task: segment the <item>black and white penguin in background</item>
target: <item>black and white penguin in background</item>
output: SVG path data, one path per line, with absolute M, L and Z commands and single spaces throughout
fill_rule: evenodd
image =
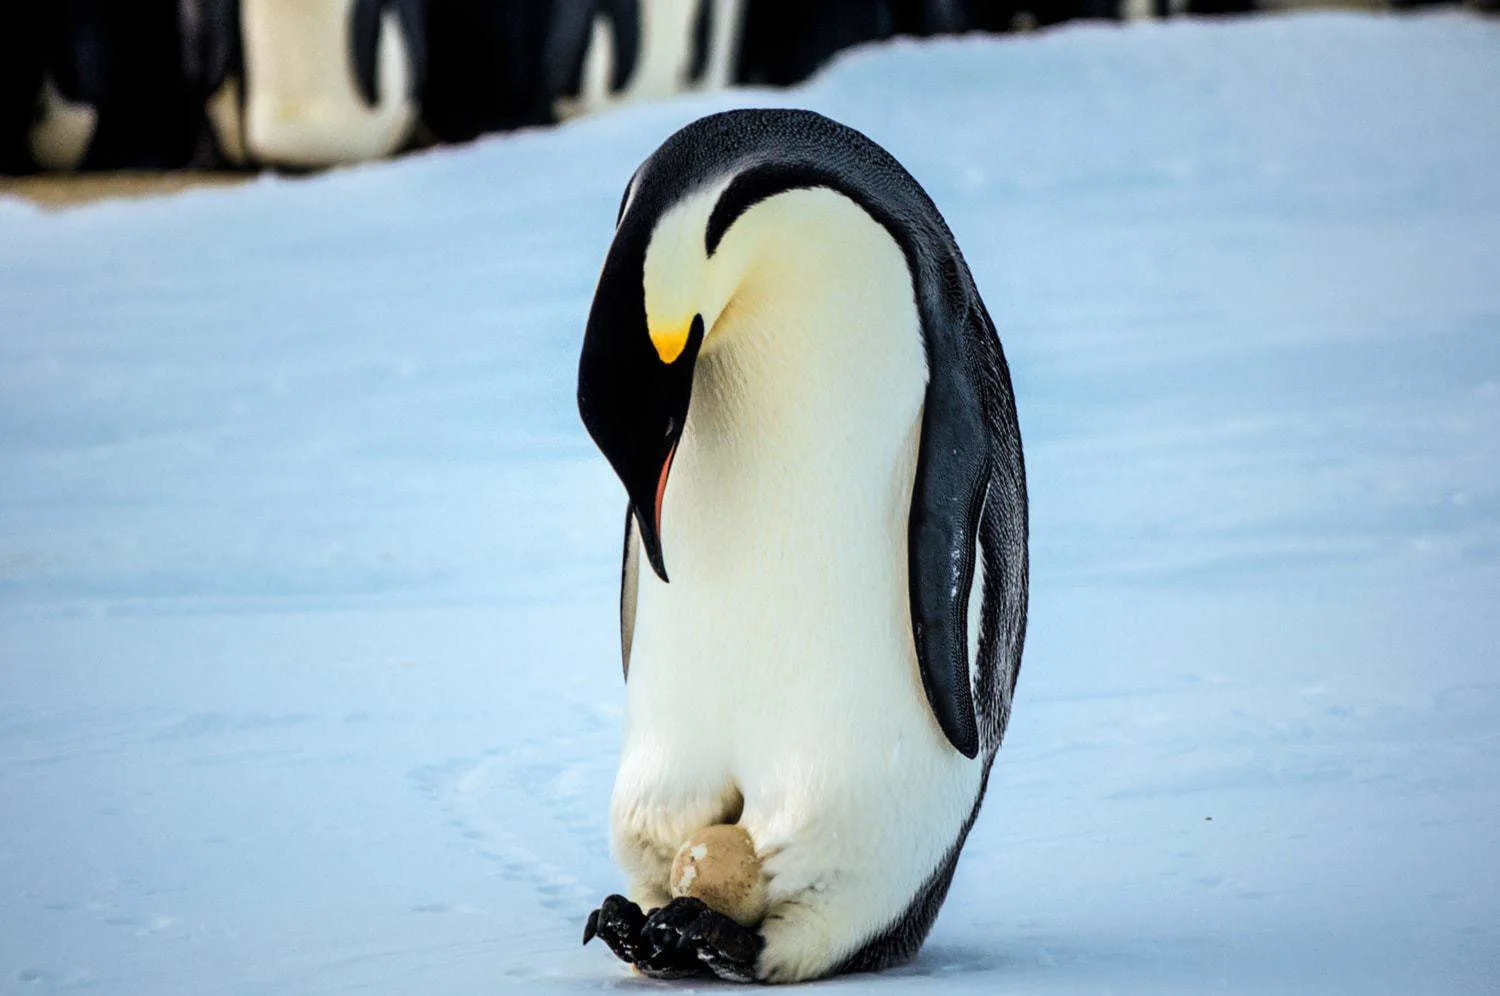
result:
M 630 898 L 609 896 L 585 928 L 648 975 L 677 976 L 710 969 L 721 978 L 783 982 L 892 965 L 912 957 L 927 935 L 948 888 L 1005 730 L 1021 658 L 1027 603 L 1027 503 L 1021 444 L 1010 376 L 995 330 L 959 248 L 930 198 L 891 156 L 860 133 L 806 110 L 739 110 L 699 119 L 667 140 L 630 179 L 587 323 L 577 389 L 582 419 L 628 492 L 620 622 L 627 687 L 624 738 L 611 809 L 612 851 L 628 876 Z M 688 835 L 716 823 L 736 823 L 748 833 L 769 883 L 769 911 L 755 929 L 668 893 L 669 864 Z
M 200 30 L 201 85 L 220 151 L 231 163 L 316 168 L 384 157 L 408 143 L 417 122 L 426 56 L 424 0 L 184 0 Z
M 668 97 L 685 91 L 723 88 L 734 81 L 743 0 L 540 0 L 510 4 L 487 0 L 428 0 L 429 71 L 423 111 L 424 123 L 436 139 L 457 142 L 502 129 L 551 123 L 625 103 Z
M 554 37 L 582 56 L 571 79 L 557 87 L 556 113 L 560 119 L 597 111 L 615 104 L 667 98 L 686 91 L 722 89 L 734 83 L 744 0 L 557 0 L 559 30 Z M 582 48 L 576 43 L 581 23 L 589 33 Z
M 555 118 L 568 118 L 601 108 L 622 97 L 634 77 L 641 53 L 642 5 L 647 0 L 553 0 L 553 16 L 548 38 L 547 65 L 550 114 Z
M 58 0 L 50 3 L 20 3 L 6 13 L 0 71 L 5 91 L 0 98 L 0 159 L 6 171 L 142 168 L 177 169 L 193 161 L 202 123 L 181 60 L 182 45 L 177 0 L 138 0 L 129 4 L 97 0 Z

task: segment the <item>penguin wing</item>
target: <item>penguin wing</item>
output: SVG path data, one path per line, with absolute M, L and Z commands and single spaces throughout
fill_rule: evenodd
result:
M 969 637 L 968 618 L 985 497 L 991 472 L 991 432 L 986 414 L 983 367 L 987 352 L 980 337 L 995 336 L 982 307 L 965 294 L 954 295 L 952 288 L 965 286 L 961 276 L 947 267 L 927 279 L 927 288 L 940 287 L 945 291 L 919 295 L 929 366 L 908 532 L 909 596 L 914 637 L 924 688 L 940 726 L 957 751 L 973 759 L 980 747 L 971 675 Z
M 378 51 L 385 3 L 380 0 L 356 0 L 352 13 L 349 35 L 350 54 L 350 64 L 353 68 L 356 86 L 362 100 L 367 107 L 374 108 L 379 102 Z
M 582 85 L 582 74 L 597 5 L 595 0 L 555 0 L 550 9 L 543 55 L 545 84 L 548 95 L 572 97 L 579 95 Z
M 612 25 L 614 48 L 613 58 L 614 66 L 610 87 L 612 92 L 617 93 L 625 89 L 632 77 L 639 59 L 642 44 L 641 31 L 643 16 L 640 0 L 609 0 L 601 5 Z
M 380 103 L 379 50 L 384 16 L 388 9 L 394 11 L 410 67 L 410 93 L 402 96 L 416 97 L 423 92 L 426 64 L 426 43 L 423 5 L 417 0 L 357 0 L 352 12 L 349 38 L 351 59 L 357 90 L 367 107 L 374 108 Z
M 628 504 L 626 510 L 621 576 L 620 622 L 623 676 L 628 678 L 635 620 L 639 572 L 640 544 L 635 531 L 634 516 Z
M 695 84 L 702 82 L 709 63 L 710 51 L 715 26 L 713 21 L 715 0 L 699 0 L 698 7 L 693 22 L 690 59 L 686 79 L 688 83 Z
M 411 63 L 411 96 L 419 100 L 425 91 L 428 57 L 426 34 L 426 0 L 398 0 L 397 12 Z

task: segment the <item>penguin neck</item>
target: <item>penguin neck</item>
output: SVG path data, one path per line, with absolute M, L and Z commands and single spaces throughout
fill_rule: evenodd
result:
M 775 563 L 812 556 L 826 573 L 830 559 L 843 560 L 850 542 L 884 564 L 891 561 L 889 543 L 869 544 L 870 535 L 885 537 L 904 546 L 927 369 L 911 280 L 903 253 L 890 234 L 852 201 L 825 188 L 785 192 L 753 208 L 727 235 L 721 251 L 745 253 L 751 260 L 735 294 L 714 325 L 698 363 L 691 408 L 663 506 L 664 543 L 674 584 L 747 569 L 747 560 Z

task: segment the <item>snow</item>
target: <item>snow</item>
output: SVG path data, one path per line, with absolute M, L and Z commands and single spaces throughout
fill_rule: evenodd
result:
M 586 911 L 621 881 L 607 855 L 605 821 L 622 701 L 615 640 L 621 489 L 578 425 L 572 392 L 582 323 L 623 185 L 639 159 L 681 122 L 735 103 L 810 105 L 864 130 L 908 164 L 950 219 L 1002 331 L 1017 387 L 1033 498 L 1033 612 L 1015 719 L 950 899 L 921 958 L 898 972 L 836 980 L 830 991 L 1393 993 L 1493 993 L 1500 973 L 1500 384 L 1499 22 L 1458 15 L 1415 18 L 1319 14 L 889 45 L 848 55 L 803 90 L 700 96 L 322 176 L 48 214 L 0 199 L 0 993 L 91 990 L 123 994 L 434 993 L 658 989 L 579 941 Z

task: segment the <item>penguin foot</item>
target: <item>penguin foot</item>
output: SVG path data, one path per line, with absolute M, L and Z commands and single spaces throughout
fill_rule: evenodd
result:
M 655 974 L 653 969 L 658 963 L 675 971 L 681 966 L 690 965 L 697 971 L 707 970 L 724 981 L 754 982 L 754 967 L 763 943 L 757 932 L 742 926 L 730 918 L 710 908 L 701 899 L 680 897 L 650 914 L 640 935 L 647 949 L 647 961 L 637 965 L 647 974 Z
M 596 935 L 602 938 L 618 958 L 632 964 L 645 975 L 661 979 L 678 979 L 707 972 L 724 981 L 754 982 L 754 967 L 764 942 L 758 933 L 715 911 L 696 898 L 680 897 L 646 915 L 626 898 L 614 894 L 604 900 L 599 909 L 590 914 L 584 933 L 585 945 Z

